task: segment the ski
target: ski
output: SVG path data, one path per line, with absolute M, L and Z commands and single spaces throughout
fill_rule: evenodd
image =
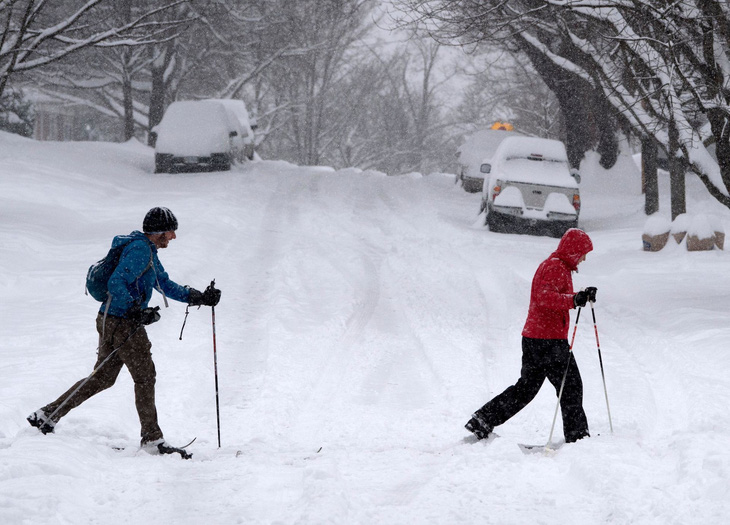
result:
M 493 442 L 493 441 L 501 436 L 492 430 L 486 438 L 480 438 L 473 434 L 465 437 L 462 442 L 466 444 L 472 444 L 481 443 L 485 444 Z
M 526 454 L 534 454 L 542 452 L 542 453 L 549 454 L 557 452 L 559 450 L 563 443 L 553 443 L 537 445 L 523 444 L 518 443 L 519 448 Z
M 157 446 L 158 453 L 162 455 L 163 454 L 171 454 L 176 453 L 180 455 L 184 459 L 192 459 L 192 453 L 187 452 L 186 449 L 196 441 L 197 437 L 194 437 L 191 441 L 186 444 L 182 446 L 178 447 L 169 446 L 161 444 Z M 127 449 L 127 447 L 121 446 L 112 446 L 111 449 L 118 451 L 123 451 Z

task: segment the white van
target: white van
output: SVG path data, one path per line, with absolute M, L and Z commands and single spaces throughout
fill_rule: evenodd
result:
M 167 109 L 162 120 L 151 132 L 156 134 L 155 153 L 155 173 L 166 173 L 210 171 L 228 171 L 234 162 L 243 156 L 243 132 L 237 118 L 222 104 L 214 101 L 175 101 Z

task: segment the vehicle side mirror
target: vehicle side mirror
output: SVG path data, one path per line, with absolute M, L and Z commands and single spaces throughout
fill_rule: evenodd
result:
M 581 177 L 579 172 L 575 169 L 571 169 L 570 172 L 571 176 L 575 179 L 578 184 L 582 183 L 581 182 Z
M 238 136 L 238 132 L 236 131 L 232 131 L 230 132 L 229 133 L 229 137 L 234 137 Z
M 489 174 L 491 171 L 491 164 L 487 163 L 483 163 L 485 164 L 481 164 L 480 168 L 480 172 L 485 174 Z

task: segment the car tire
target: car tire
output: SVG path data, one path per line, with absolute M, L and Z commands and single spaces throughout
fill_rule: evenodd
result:
M 557 238 L 561 238 L 569 229 L 578 227 L 578 222 L 576 221 L 571 223 L 562 223 L 558 225 L 552 227 L 549 232 L 550 236 Z
M 231 159 L 229 155 L 221 153 L 215 153 L 211 155 L 211 171 L 229 171 L 231 168 Z
M 498 218 L 494 212 L 488 211 L 486 216 L 485 223 L 489 228 L 490 231 L 499 233 L 503 232 L 503 226 Z

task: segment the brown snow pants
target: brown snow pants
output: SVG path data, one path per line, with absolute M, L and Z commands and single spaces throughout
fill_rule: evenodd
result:
M 156 372 L 150 349 L 151 345 L 144 326 L 128 319 L 107 315 L 105 328 L 103 316 L 100 312 L 95 321 L 100 340 L 98 355 L 94 370 L 84 385 L 78 388 L 87 378 L 81 379 L 55 401 L 44 407 L 44 411 L 49 414 L 61 407 L 53 418 L 56 422 L 71 410 L 98 393 L 113 386 L 124 364 L 128 368 L 134 382 L 135 402 L 141 426 L 142 442 L 161 439 L 163 435 L 158 423 L 155 401 L 155 392 Z M 69 395 L 71 398 L 63 404 Z

